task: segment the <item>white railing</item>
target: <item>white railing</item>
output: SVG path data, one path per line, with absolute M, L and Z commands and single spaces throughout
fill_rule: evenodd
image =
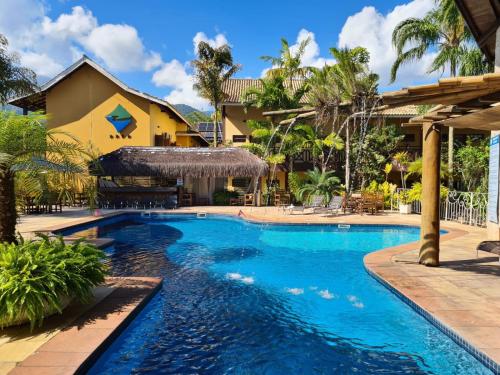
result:
M 450 191 L 445 199 L 441 199 L 440 206 L 440 216 L 442 220 L 453 221 L 468 225 L 486 227 L 487 201 L 488 194 L 486 193 Z M 419 214 L 421 213 L 421 200 L 412 202 L 412 212 Z M 396 194 L 392 200 L 391 198 L 391 208 L 397 210 L 399 207 L 399 201 L 398 194 Z M 404 189 L 397 189 L 397 193 L 399 193 Z

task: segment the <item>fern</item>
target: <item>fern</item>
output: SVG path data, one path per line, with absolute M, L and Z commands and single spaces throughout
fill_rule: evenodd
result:
M 105 256 L 102 251 L 82 240 L 78 240 L 71 244 L 66 244 L 61 237 L 55 239 L 39 234 L 40 239 L 35 241 L 25 241 L 21 239 L 18 244 L 0 243 L 0 328 L 18 316 L 26 316 L 30 323 L 32 330 L 36 325 L 41 326 L 45 315 L 47 311 L 62 311 L 61 301 L 65 298 L 74 298 L 83 303 L 88 302 L 92 295 L 92 288 L 103 282 L 106 272 L 106 267 L 102 262 Z

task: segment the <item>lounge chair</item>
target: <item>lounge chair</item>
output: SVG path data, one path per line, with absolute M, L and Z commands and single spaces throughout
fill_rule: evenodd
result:
M 324 197 L 315 195 L 311 197 L 311 202 L 302 206 L 294 206 L 293 204 L 289 206 L 284 207 L 284 212 L 288 212 L 289 214 L 293 214 L 294 212 L 298 212 L 303 213 L 307 209 L 313 209 L 313 210 L 320 207 L 324 207 L 323 206 Z
M 333 214 L 338 212 L 343 206 L 344 198 L 341 196 L 333 196 L 329 203 L 326 207 L 318 207 L 314 209 L 314 213 L 329 213 Z

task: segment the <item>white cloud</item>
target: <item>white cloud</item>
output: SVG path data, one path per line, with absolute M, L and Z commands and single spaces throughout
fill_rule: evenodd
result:
M 158 54 L 147 53 L 141 40 L 135 28 L 128 25 L 105 24 L 101 26 L 94 28 L 87 37 L 83 38 L 83 45 L 96 56 L 104 61 L 107 66 L 111 69 L 117 71 L 143 70 L 150 69 L 161 64 L 161 59 Z
M 173 89 L 165 98 L 166 100 L 174 104 L 187 104 L 199 109 L 204 110 L 210 109 L 210 106 L 207 100 L 199 97 L 193 86 L 194 82 L 194 78 L 192 74 L 188 73 L 189 66 L 187 63 L 183 64 L 177 60 L 173 60 L 163 64 L 162 67 L 153 74 L 152 80 L 155 85 L 159 87 L 169 87 Z
M 199 43 L 203 41 L 208 43 L 208 44 L 214 48 L 219 47 L 225 44 L 229 44 L 224 34 L 219 33 L 213 38 L 212 39 L 208 37 L 205 33 L 200 31 L 201 32 L 197 32 L 193 38 L 193 42 L 194 52 L 195 56 L 197 53 L 197 48 Z
M 21 62 L 23 66 L 29 66 L 41 76 L 49 77 L 54 76 L 60 72 L 64 69 L 64 67 L 51 59 L 50 57 L 43 53 L 27 52 L 21 55 Z
M 334 59 L 330 58 L 326 58 L 320 57 L 320 49 L 318 44 L 315 39 L 315 34 L 312 32 L 305 29 L 301 29 L 298 34 L 295 45 L 290 46 L 291 52 L 296 52 L 302 42 L 309 38 L 309 42 L 306 47 L 302 59 L 302 66 L 309 66 L 321 68 L 325 65 L 330 65 L 334 63 Z
M 290 49 L 292 53 L 296 53 L 299 47 L 302 42 L 309 38 L 309 42 L 306 47 L 303 54 L 302 59 L 302 66 L 308 66 L 320 68 L 325 65 L 329 65 L 334 64 L 335 60 L 331 58 L 325 58 L 320 56 L 320 49 L 318 44 L 316 41 L 314 33 L 305 29 L 301 29 L 297 35 L 296 42 L 292 45 L 290 45 Z M 272 68 L 265 68 L 261 73 L 262 78 L 266 73 Z
M 209 102 L 205 99 L 201 98 L 193 87 L 194 82 L 194 78 L 191 67 L 189 62 L 181 63 L 178 59 L 174 59 L 168 62 L 162 63 L 161 68 L 153 74 L 152 81 L 157 87 L 168 87 L 172 89 L 170 93 L 164 99 L 174 104 L 187 104 L 201 110 L 211 110 Z M 218 47 L 229 43 L 225 35 L 220 33 L 216 34 L 214 38 L 210 38 L 202 31 L 196 33 L 193 39 L 194 54 L 196 55 L 198 44 L 202 41 L 206 42 L 213 47 Z
M 40 0 L 1 0 L 0 5 L 0 33 L 4 34 L 9 40 L 11 49 L 19 53 L 23 64 L 33 69 L 39 76 L 47 78 L 53 75 L 79 58 L 84 53 L 90 53 L 99 61 L 105 64 L 109 69 L 117 71 L 144 70 L 150 70 L 161 65 L 161 58 L 158 53 L 147 50 L 134 27 L 124 24 L 109 24 L 99 25 L 98 21 L 91 11 L 81 6 L 72 7 L 71 13 L 62 13 L 55 20 L 47 16 L 47 9 L 43 6 L 44 2 Z
M 382 86 L 388 85 L 390 80 L 390 69 L 396 58 L 396 52 L 392 45 L 392 33 L 397 24 L 405 19 L 412 17 L 420 17 L 433 8 L 435 0 L 414 0 L 405 4 L 396 6 L 392 11 L 384 15 L 379 12 L 372 6 L 365 7 L 359 12 L 349 17 L 346 21 L 339 36 L 339 46 L 352 48 L 358 46 L 364 46 L 370 53 L 370 63 L 371 69 L 380 75 Z M 434 54 L 427 53 L 421 61 L 403 66 L 398 72 L 397 81 L 397 86 L 403 86 L 431 78 L 427 71 Z

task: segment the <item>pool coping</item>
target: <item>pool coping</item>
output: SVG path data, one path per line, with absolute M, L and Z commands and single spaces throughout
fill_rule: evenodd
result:
M 44 374 L 85 374 L 102 354 L 126 328 L 161 288 L 163 279 L 155 277 L 111 277 L 107 279 L 117 284 L 115 289 L 108 295 L 88 310 L 84 312 L 26 358 L 15 366 L 9 373 L 13 375 Z
M 399 298 L 425 319 L 449 337 L 456 343 L 472 355 L 486 367 L 496 374 L 500 374 L 500 363 L 495 360 L 474 345 L 448 325 L 441 321 L 437 316 L 420 305 L 417 298 L 406 295 L 404 292 L 378 272 L 373 267 L 385 262 L 392 262 L 392 257 L 419 248 L 419 241 L 382 249 L 366 254 L 363 260 L 365 270 L 371 276 Z M 44 229 L 44 231 L 55 232 L 77 227 L 81 225 L 102 221 L 114 217 L 130 214 L 139 214 L 145 211 L 139 210 L 122 210 L 118 212 L 109 213 L 96 217 L 79 219 L 72 223 L 53 226 Z M 241 210 L 239 214 L 229 213 L 210 213 L 210 215 L 218 215 L 238 218 L 251 223 L 286 225 L 332 225 L 336 226 L 343 223 L 336 222 L 334 223 L 316 223 L 284 222 L 256 217 L 252 215 L 246 215 Z M 451 227 L 445 224 L 440 227 L 447 232 L 441 235 L 441 241 L 444 242 L 466 235 L 468 231 Z M 354 226 L 381 226 L 385 225 L 405 227 L 418 227 L 418 225 L 412 224 L 398 224 L 392 223 L 390 221 L 386 223 L 374 224 L 345 223 Z M 196 215 L 196 212 L 180 212 L 173 210 L 171 211 L 149 211 L 149 214 L 172 215 Z M 377 261 L 373 259 L 383 257 Z

